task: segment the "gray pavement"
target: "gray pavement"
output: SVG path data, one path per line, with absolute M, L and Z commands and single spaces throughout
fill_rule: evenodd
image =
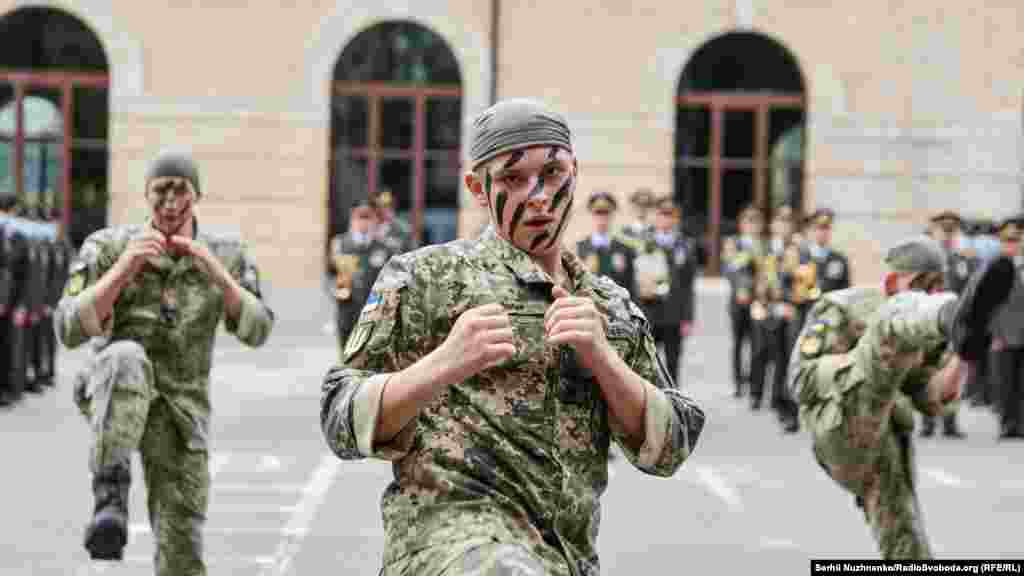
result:
M 707 426 L 695 453 L 674 478 L 645 477 L 620 458 L 612 463 L 612 478 L 604 500 L 599 546 L 605 575 L 696 573 L 807 574 L 809 558 L 871 558 L 875 553 L 870 534 L 852 500 L 833 485 L 813 463 L 806 434 L 783 436 L 770 411 L 750 412 L 745 403 L 732 398 L 728 362 L 729 345 L 721 284 L 711 281 L 701 285 L 698 334 L 688 342 L 682 370 L 684 386 L 708 412 Z M 220 339 L 213 376 L 214 417 L 212 471 L 214 476 L 205 550 L 211 575 L 303 576 L 317 574 L 377 574 L 383 542 L 378 500 L 391 475 L 390 464 L 375 461 L 341 462 L 328 453 L 319 432 L 317 418 L 320 379 L 338 354 L 329 328 L 332 308 L 323 294 L 270 293 L 280 321 L 268 347 L 249 351 L 225 335 Z M 0 448 L 5 457 L 0 483 L 4 513 L 0 519 L 0 575 L 152 575 L 153 542 L 146 523 L 145 497 L 141 482 L 134 482 L 131 500 L 131 535 L 124 563 L 90 563 L 81 545 L 82 529 L 92 508 L 87 467 L 88 429 L 72 404 L 68 377 L 84 359 L 84 351 L 62 352 L 57 386 L 0 412 Z M 995 421 L 986 409 L 970 408 L 961 417 L 969 438 L 957 442 L 939 438 L 918 442 L 919 481 L 927 525 L 936 555 L 947 557 L 992 558 L 1021 557 L 1020 519 L 1024 517 L 1024 444 L 997 444 Z

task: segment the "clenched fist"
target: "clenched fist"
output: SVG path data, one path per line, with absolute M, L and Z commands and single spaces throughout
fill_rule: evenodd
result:
M 575 297 L 559 286 L 555 286 L 552 293 L 555 299 L 554 303 L 549 307 L 545 315 L 545 332 L 548 344 L 554 345 L 569 344 L 574 348 L 581 364 L 589 369 L 593 368 L 593 362 L 598 354 L 608 353 L 608 343 L 606 338 L 604 317 L 589 298 Z
M 148 261 L 165 253 L 167 249 L 167 243 L 164 236 L 155 231 L 151 230 L 141 236 L 130 241 L 128 245 L 118 259 L 118 263 L 128 271 L 128 277 L 134 277 Z
M 487 304 L 467 310 L 459 316 L 442 346 L 445 356 L 461 380 L 471 377 L 483 370 L 501 363 L 512 357 L 516 352 L 514 331 L 508 314 L 500 304 Z

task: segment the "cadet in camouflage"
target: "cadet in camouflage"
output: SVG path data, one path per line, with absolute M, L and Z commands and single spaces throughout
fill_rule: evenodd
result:
M 458 574 L 579 576 L 600 574 L 597 550 L 601 496 L 607 485 L 609 443 L 616 441 L 630 462 L 644 473 L 670 477 L 693 451 L 705 420 L 701 408 L 676 389 L 658 357 L 648 323 L 625 289 L 593 273 L 560 242 L 573 206 L 577 167 L 565 119 L 532 100 L 507 100 L 488 109 L 473 123 L 472 168 L 465 181 L 478 204 L 489 211 L 492 224 L 480 238 L 432 246 L 392 258 L 380 275 L 345 350 L 343 364 L 328 371 L 323 384 L 320 419 L 326 443 L 342 459 L 380 458 L 394 461 L 394 481 L 386 488 L 381 505 L 386 536 L 382 574 L 429 576 Z
M 965 348 L 957 343 L 955 323 L 962 314 L 974 314 L 969 326 L 976 331 L 985 327 L 994 308 L 1006 295 L 993 296 L 991 289 L 971 290 L 959 303 L 955 294 L 944 291 L 945 257 L 939 244 L 922 236 L 891 247 L 885 259 L 889 269 L 881 286 L 861 286 L 825 293 L 812 309 L 793 350 L 789 368 L 791 392 L 799 403 L 801 422 L 812 433 L 814 454 L 820 465 L 834 480 L 856 496 L 884 558 L 924 559 L 931 556 L 915 491 L 912 448 L 913 408 L 929 416 L 939 413 L 945 404 L 956 399 L 968 365 L 960 360 Z
M 114 227 L 97 231 L 86 239 L 70 269 L 69 278 L 54 318 L 61 343 L 72 349 L 91 339 L 98 353 L 75 379 L 75 401 L 92 426 L 91 467 L 95 500 L 94 516 L 86 531 L 86 547 L 94 559 L 120 560 L 125 542 L 131 453 L 138 448 L 142 456 L 152 529 L 156 542 L 156 575 L 205 575 L 201 541 L 209 491 L 208 444 L 210 409 L 209 384 L 213 346 L 217 327 L 223 317 L 227 330 L 249 346 L 262 346 L 271 331 L 274 315 L 262 300 L 257 268 L 239 239 L 215 236 L 199 229 L 193 210 L 200 197 L 198 173 L 189 155 L 165 151 L 154 160 L 147 175 L 146 196 L 152 212 L 144 224 Z

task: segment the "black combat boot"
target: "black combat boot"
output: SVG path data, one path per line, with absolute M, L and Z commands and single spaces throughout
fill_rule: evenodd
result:
M 924 438 L 928 438 L 933 436 L 935 432 L 936 425 L 935 421 L 935 417 L 929 416 L 925 416 L 922 421 L 922 429 L 919 435 Z
M 940 321 L 943 331 L 960 357 L 969 362 L 974 362 L 988 353 L 991 341 L 991 335 L 988 328 L 993 315 L 1007 299 L 1013 287 L 1016 272 L 1012 259 L 1002 256 L 991 261 L 981 270 L 972 277 L 957 300 L 945 305 L 940 312 Z
M 950 438 L 961 439 L 966 438 L 966 434 L 961 430 L 959 429 L 957 415 L 954 413 L 944 415 L 943 426 L 943 436 Z
M 130 482 L 130 469 L 128 464 L 105 467 L 93 477 L 93 489 L 95 500 L 94 515 L 86 530 L 84 545 L 93 560 L 122 560 L 124 547 L 127 541 L 128 505 Z

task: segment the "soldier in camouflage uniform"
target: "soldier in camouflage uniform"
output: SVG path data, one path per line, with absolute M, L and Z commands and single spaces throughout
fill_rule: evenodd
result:
M 137 449 L 141 454 L 147 491 L 150 522 L 156 545 L 155 571 L 158 576 L 205 575 L 201 538 L 209 496 L 210 375 L 216 329 L 223 318 L 227 330 L 248 346 L 262 346 L 270 333 L 274 316 L 261 298 L 257 269 L 240 240 L 200 231 L 193 210 L 200 197 L 198 170 L 188 154 L 168 151 L 156 157 L 146 174 L 146 197 L 151 215 L 144 224 L 105 228 L 87 237 L 70 269 L 69 279 L 54 317 L 61 343 L 72 349 L 91 339 L 97 352 L 74 381 L 75 401 L 92 426 L 91 465 L 95 500 L 94 515 L 86 530 L 85 545 L 93 559 L 120 560 L 126 542 L 131 454 Z
M 334 295 L 336 304 L 336 331 L 340 352 L 353 328 L 377 275 L 389 258 L 402 248 L 397 237 L 381 238 L 373 234 L 376 216 L 375 205 L 368 197 L 354 198 L 350 214 L 349 230 L 345 233 L 337 235 L 331 240 L 328 267 L 335 279 Z
M 330 370 L 324 379 L 320 418 L 325 441 L 341 459 L 373 457 L 394 461 L 394 480 L 383 493 L 382 510 L 386 537 L 382 575 L 491 575 L 596 576 L 600 572 L 597 550 L 601 496 L 607 486 L 609 445 L 614 440 L 632 464 L 645 473 L 670 477 L 693 451 L 705 417 L 699 407 L 676 389 L 658 357 L 647 320 L 624 288 L 593 274 L 560 241 L 572 211 L 577 168 L 567 124 L 561 116 L 532 100 L 505 100 L 484 111 L 471 126 L 471 171 L 464 179 L 478 205 L 489 212 L 492 226 L 479 238 L 432 246 L 394 257 L 382 271 L 345 350 L 343 364 Z
M 990 336 L 986 328 L 996 308 L 1007 298 L 1013 279 L 1013 265 L 1006 259 L 998 260 L 974 279 L 959 301 L 954 293 L 943 292 L 945 258 L 938 243 L 921 236 L 895 245 L 884 258 L 889 268 L 882 285 L 858 287 L 826 293 L 812 309 L 791 357 L 790 384 L 794 397 L 799 400 L 801 421 L 812 432 L 814 454 L 820 465 L 839 484 L 856 496 L 884 558 L 928 558 L 931 554 L 924 531 L 914 484 L 912 442 L 913 408 L 932 415 L 942 410 L 942 405 L 956 398 L 966 371 L 964 361 L 971 362 L 988 349 Z
M 744 393 L 744 384 L 750 381 L 749 362 L 744 370 L 744 343 L 747 343 L 747 350 L 753 355 L 752 329 L 750 312 L 756 283 L 756 264 L 765 250 L 762 237 L 763 221 L 763 214 L 756 206 L 749 206 L 739 213 L 739 235 L 735 237 L 728 237 L 723 240 L 721 258 L 723 271 L 730 285 L 730 299 L 728 305 L 732 338 L 732 368 L 734 384 L 734 397 L 741 398 Z
M 947 210 L 933 216 L 929 221 L 928 235 L 937 241 L 943 249 L 945 256 L 946 271 L 945 284 L 947 290 L 958 294 L 962 292 L 975 268 L 975 262 L 962 254 L 957 245 L 962 233 L 963 223 L 960 216 L 956 212 Z M 943 436 L 951 438 L 961 439 L 966 436 L 959 428 L 957 418 L 961 402 L 957 401 L 945 406 L 942 414 L 943 424 Z M 936 416 L 924 417 L 920 436 L 925 437 L 933 437 L 936 426 Z M 980 359 L 977 365 L 985 361 Z

